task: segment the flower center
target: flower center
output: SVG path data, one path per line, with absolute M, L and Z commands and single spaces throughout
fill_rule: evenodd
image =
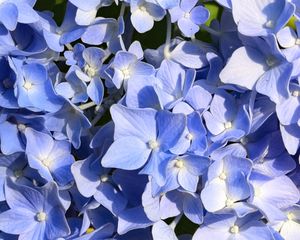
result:
M 246 145 L 248 143 L 248 139 L 245 137 L 244 137 L 240 139 L 240 141 L 242 145 Z
M 174 166 L 177 168 L 182 169 L 184 166 L 184 161 L 180 159 L 176 159 L 178 160 L 175 160 L 175 162 Z
M 227 177 L 225 173 L 226 172 L 222 172 L 219 176 L 219 179 L 223 180 L 224 181 L 225 181 Z
M 44 212 L 38 212 L 36 215 L 36 217 L 37 221 L 42 222 L 46 220 L 47 218 L 47 214 Z
M 232 128 L 232 123 L 231 122 L 228 122 L 224 123 L 224 125 L 225 129 L 229 129 Z
M 262 157 L 256 162 L 259 164 L 263 164 L 265 161 L 266 160 Z
M 149 148 L 153 150 L 158 148 L 159 146 L 158 142 L 155 140 L 150 140 L 148 143 Z
M 120 71 L 122 71 L 123 77 L 125 79 L 129 79 L 131 74 L 130 69 L 128 68 L 124 68 Z
M 144 6 L 140 6 L 139 9 L 140 11 L 145 12 L 147 11 L 146 7 Z
M 16 170 L 15 172 L 14 170 L 14 175 L 17 179 L 23 176 L 23 171 L 21 170 Z
M 300 91 L 293 91 L 292 94 L 292 96 L 297 97 L 299 97 L 300 95 Z
M 18 124 L 17 126 L 18 130 L 22 132 L 26 129 L 26 125 L 22 124 Z
M 261 189 L 259 187 L 255 187 L 254 190 L 254 195 L 255 197 L 259 197 L 261 194 Z
M 89 66 L 91 65 L 86 64 L 84 68 L 85 73 L 90 77 L 91 77 L 91 78 L 95 76 L 97 72 L 97 69 L 93 67 Z
M 230 233 L 235 234 L 237 234 L 239 231 L 239 227 L 237 225 L 233 225 L 230 229 Z
M 184 18 L 188 19 L 189 17 L 190 19 L 190 13 L 189 12 L 185 12 L 184 14 Z
M 265 23 L 265 27 L 269 28 L 273 28 L 275 25 L 274 21 L 272 20 L 270 20 Z
M 233 205 L 234 203 L 234 201 L 229 198 L 225 201 L 227 202 L 225 203 L 227 207 L 229 207 Z
M 108 175 L 105 174 L 101 176 L 100 179 L 101 182 L 107 182 L 109 179 Z
M 277 58 L 273 56 L 269 56 L 266 60 L 267 65 L 270 67 L 271 67 L 275 66 L 278 62 Z
M 187 140 L 191 141 L 193 139 L 193 135 L 190 133 L 189 133 L 185 136 Z
M 295 218 L 295 215 L 291 212 L 290 211 L 287 215 L 288 220 L 291 221 Z
M 26 90 L 28 90 L 32 89 L 33 84 L 31 82 L 27 81 L 26 81 L 23 86 Z
M 45 167 L 50 168 L 52 163 L 52 160 L 48 157 L 44 157 L 46 158 L 43 158 L 40 160 Z

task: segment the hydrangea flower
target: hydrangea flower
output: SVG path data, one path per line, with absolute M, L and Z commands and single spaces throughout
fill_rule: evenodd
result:
M 52 182 L 39 189 L 35 189 L 30 187 L 13 184 L 11 181 L 8 181 L 5 189 L 5 195 L 8 206 L 9 205 L 10 209 L 0 214 L 0 227 L 1 231 L 12 234 L 18 234 L 21 238 L 32 239 L 52 239 L 62 237 L 68 235 L 70 230 L 64 215 L 65 213 L 60 201 L 58 194 L 57 186 Z M 11 224 L 13 220 L 14 224 Z
M 158 21 L 162 20 L 162 19 L 166 13 L 166 11 L 158 5 L 150 1 L 142 0 L 131 0 L 130 3 L 131 17 L 131 21 L 133 25 L 138 32 L 143 33 L 148 31 L 151 30 L 154 24 L 154 21 Z
M 276 33 L 285 25 L 293 14 L 295 9 L 293 4 L 288 1 L 282 0 L 266 0 L 262 1 L 258 0 L 231 0 L 232 4 L 233 17 L 238 26 L 239 32 L 245 35 L 250 36 L 265 36 L 269 34 Z
M 179 28 L 183 33 L 186 37 L 191 37 L 199 31 L 199 25 L 203 24 L 208 20 L 209 16 L 209 12 L 205 7 L 201 6 L 196 6 L 196 5 L 198 1 L 196 0 L 181 0 L 181 1 L 180 5 L 170 9 L 171 19 L 172 22 L 177 22 Z
M 300 59 L 299 49 L 300 0 L 219 0 L 213 1 L 179 0 L 87 0 L 53 1 L 46 6 L 43 0 L 0 0 L 0 209 L 0 239 L 90 240 L 95 239 L 136 240 L 192 240 L 223 239 L 296 240 L 299 234 L 300 170 L 300 103 L 299 99 Z
M 9 31 L 13 31 L 16 27 L 18 22 L 21 23 L 25 23 L 25 24 L 37 22 L 39 18 L 38 14 L 34 11 L 33 7 L 36 1 L 37 0 L 19 0 L 15 1 L 7 0 L 3 0 L 0 4 L 0 21 Z

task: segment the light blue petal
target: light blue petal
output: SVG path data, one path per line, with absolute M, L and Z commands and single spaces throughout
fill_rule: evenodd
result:
M 152 228 L 152 235 L 154 240 L 162 239 L 167 240 L 178 240 L 175 233 L 173 229 L 163 221 L 159 221 L 155 223 Z
M 193 8 L 191 12 L 191 19 L 195 24 L 199 25 L 203 24 L 209 19 L 210 13 L 205 7 L 201 6 L 196 6 L 198 7 Z
M 203 208 L 200 197 L 198 196 L 187 195 L 184 200 L 183 207 L 183 211 L 186 217 L 194 223 L 200 225 L 203 221 Z
M 294 46 L 296 44 L 297 36 L 294 30 L 291 28 L 287 26 L 282 29 L 276 34 L 277 39 L 280 45 L 285 48 L 289 48 Z
M 1 3 L 0 8 L 0 21 L 7 29 L 11 31 L 15 30 L 17 24 L 18 16 L 18 10 L 16 6 L 12 3 L 8 2 L 3 2 L 5 3 Z
M 159 5 L 165 9 L 169 9 L 175 7 L 179 5 L 179 0 L 156 0 L 159 4 Z
M 256 88 L 257 91 L 262 94 L 269 96 L 272 101 L 276 103 L 278 103 L 283 99 L 285 99 L 289 97 L 289 91 L 288 87 L 292 71 L 292 67 L 293 68 L 291 63 L 285 63 L 278 66 L 274 67 L 268 71 L 261 77 L 257 83 Z
M 38 224 L 35 219 L 35 213 L 25 208 L 15 208 L 4 212 L 0 214 L 0 230 L 7 233 L 14 234 L 20 234 L 25 232 L 30 231 Z
M 86 159 L 81 161 L 77 161 L 72 164 L 71 170 L 75 180 L 78 189 L 81 194 L 85 197 L 91 197 L 96 191 L 96 189 L 100 183 L 100 179 L 98 174 L 94 172 L 90 165 L 91 161 L 94 158 L 90 157 Z
M 89 84 L 87 88 L 87 93 L 88 95 L 92 100 L 94 102 L 98 105 L 99 104 L 102 102 L 104 94 L 104 87 L 102 82 L 100 78 L 93 78 Z
M 151 150 L 144 142 L 135 137 L 123 137 L 116 140 L 111 146 L 106 153 L 102 159 L 102 164 L 104 167 L 121 168 L 119 169 L 132 170 L 137 169 L 141 167 L 145 164 L 149 157 Z
M 235 84 L 239 86 L 252 90 L 259 78 L 265 73 L 266 65 L 264 56 L 260 52 L 255 49 L 251 47 L 241 47 L 235 51 L 220 74 L 220 78 L 223 83 L 230 84 Z
M 191 68 L 197 69 L 207 65 L 207 63 L 204 50 L 199 46 L 191 42 L 187 41 L 181 41 L 183 42 L 179 43 L 171 53 L 171 60 L 172 60 L 186 67 Z
M 117 191 L 110 183 L 102 183 L 98 188 L 94 195 L 94 198 L 102 205 L 110 211 L 116 215 L 117 215 L 122 211 L 124 210 L 127 204 L 127 199 L 124 198 L 121 192 Z
M 200 30 L 199 26 L 192 22 L 191 19 L 184 18 L 180 18 L 178 22 L 178 26 L 179 28 L 186 37 L 191 37 L 195 34 Z
M 132 24 L 136 30 L 140 33 L 144 33 L 150 30 L 151 30 L 154 25 L 154 20 L 152 16 L 147 12 L 145 12 L 139 9 L 136 9 L 131 15 L 131 20 Z
M 113 120 L 115 124 L 115 131 L 114 138 L 117 139 L 123 137 L 127 137 L 132 136 L 136 137 L 140 139 L 146 143 L 151 140 L 156 140 L 157 136 L 156 123 L 155 119 L 156 111 L 151 109 L 135 109 L 127 108 L 121 105 L 113 105 L 110 110 Z
M 167 151 L 168 150 L 175 145 L 183 133 L 186 126 L 186 119 L 185 115 L 181 114 L 175 114 L 165 111 L 161 111 L 157 113 L 157 117 L 156 117 L 158 128 L 159 128 L 158 141 L 160 145 L 160 149 L 163 151 Z
M 47 220 L 46 224 L 45 233 L 48 239 L 56 239 L 60 237 L 66 236 L 70 234 L 70 230 L 66 219 L 64 211 L 62 209 L 58 207 L 55 207 L 51 209 L 51 210 L 47 215 Z
M 18 9 L 18 22 L 26 24 L 31 23 L 33 23 L 39 21 L 40 18 L 36 11 L 29 5 L 25 3 L 19 2 L 16 5 Z
M 198 180 L 199 180 L 198 176 L 192 175 L 185 166 L 179 171 L 178 176 L 178 181 L 181 186 L 186 190 L 192 192 L 196 192 L 197 188 Z
M 206 186 L 204 188 L 201 193 L 201 198 L 203 205 L 207 211 L 212 212 L 214 212 L 223 209 L 226 205 L 227 196 L 226 193 L 226 186 L 225 182 L 222 182 L 222 180 L 216 179 L 211 182 Z M 217 196 L 219 197 L 214 197 Z
M 146 216 L 144 212 L 142 207 L 134 207 L 136 208 L 131 208 L 122 212 L 119 216 L 118 221 L 119 219 L 117 232 L 120 234 L 124 234 L 131 230 L 136 229 L 145 228 L 151 225 L 152 225 L 152 221 L 149 220 Z
M 40 209 L 43 209 L 44 202 L 44 198 L 42 194 L 36 190 L 32 188 L 15 184 L 10 180 L 6 180 L 5 190 L 5 194 L 7 203 L 11 209 L 19 209 L 17 208 L 26 209 L 34 213 Z

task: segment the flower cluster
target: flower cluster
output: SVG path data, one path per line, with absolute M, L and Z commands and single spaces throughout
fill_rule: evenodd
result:
M 56 21 L 52 12 L 38 10 L 35 0 L 0 0 L 0 239 L 7 240 L 103 240 L 230 240 L 297 240 L 300 235 L 300 168 L 299 164 L 300 140 L 300 0 L 221 0 L 209 1 L 187 0 L 71 0 L 63 2 L 66 8 L 63 21 Z M 160 33 L 166 41 L 153 48 L 146 48 L 141 36 L 154 32 L 159 23 L 165 30 L 154 33 L 150 42 Z M 217 7 L 219 16 L 212 16 L 211 7 Z

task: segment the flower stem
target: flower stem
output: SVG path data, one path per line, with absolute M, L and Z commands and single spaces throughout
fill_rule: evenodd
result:
M 176 227 L 182 216 L 182 214 L 179 215 L 171 222 L 169 226 L 174 230 Z
M 170 47 L 171 41 L 172 29 L 172 25 L 171 21 L 170 16 L 168 13 L 166 17 L 167 19 L 167 27 L 166 38 L 164 50 L 164 57 L 167 59 L 171 58 L 170 57 Z
M 219 31 L 217 31 L 203 24 L 202 26 L 201 24 L 201 28 L 211 34 L 219 37 L 219 35 L 220 37 L 222 33 Z
M 78 107 L 82 110 L 85 110 L 92 107 L 96 106 L 96 103 L 92 102 L 88 102 L 88 103 L 83 104 Z

